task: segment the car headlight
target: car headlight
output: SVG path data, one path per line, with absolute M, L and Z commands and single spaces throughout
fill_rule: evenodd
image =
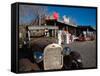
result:
M 77 62 L 81 63 L 83 61 L 81 59 L 77 59 Z
M 63 52 L 64 55 L 69 55 L 71 51 L 72 50 L 68 47 L 64 47 Z
M 34 52 L 33 56 L 36 63 L 38 63 L 42 61 L 43 59 L 43 53 L 39 51 L 35 51 L 37 52 Z

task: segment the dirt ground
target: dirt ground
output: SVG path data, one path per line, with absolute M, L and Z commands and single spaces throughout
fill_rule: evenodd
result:
M 73 50 L 71 51 L 76 51 L 80 53 L 82 57 L 83 61 L 83 67 L 86 68 L 96 67 L 96 41 L 94 40 L 95 41 L 90 41 L 78 42 L 74 42 L 70 44 L 66 45 L 68 46 Z

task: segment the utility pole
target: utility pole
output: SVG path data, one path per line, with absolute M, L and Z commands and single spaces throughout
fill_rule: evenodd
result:
M 39 13 L 39 26 L 41 26 L 41 15 Z

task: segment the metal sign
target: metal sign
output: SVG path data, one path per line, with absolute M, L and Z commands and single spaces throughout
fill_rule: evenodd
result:
M 44 26 L 40 26 L 36 25 L 38 26 L 29 26 L 29 30 L 42 29 L 47 29 L 45 28 L 50 29 L 58 29 L 58 27 L 56 26 L 48 26 L 50 25 Z
M 63 50 L 61 46 L 57 44 L 53 44 L 55 43 L 48 45 L 44 50 L 44 62 L 43 60 L 44 64 L 44 70 L 48 70 L 61 69 L 63 65 L 63 57 L 62 52 Z

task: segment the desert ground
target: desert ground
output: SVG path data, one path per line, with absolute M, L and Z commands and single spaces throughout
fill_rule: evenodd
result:
M 80 53 L 82 57 L 83 63 L 83 67 L 86 68 L 96 67 L 96 41 L 94 40 L 95 41 L 90 41 L 78 42 L 74 42 L 70 44 L 67 44 L 67 46 L 68 46 L 73 50 L 71 51 L 76 51 Z

